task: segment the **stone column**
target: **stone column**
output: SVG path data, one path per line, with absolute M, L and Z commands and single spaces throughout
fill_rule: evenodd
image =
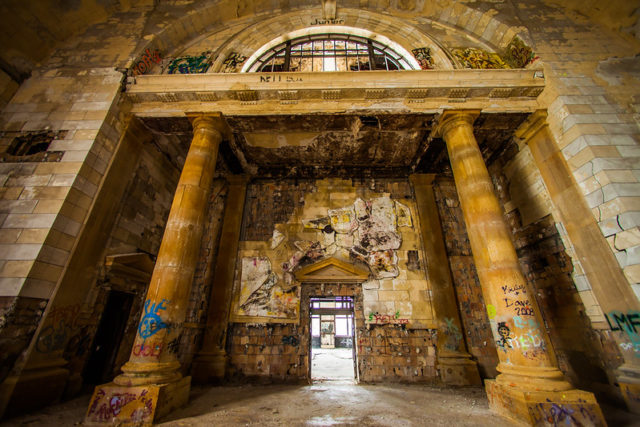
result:
M 113 383 L 96 387 L 87 415 L 87 422 L 150 422 L 187 402 L 190 386 L 190 377 L 182 377 L 177 356 L 178 343 L 186 313 L 189 295 L 199 253 L 206 208 L 214 172 L 223 123 L 222 116 L 196 116 L 193 120 L 194 136 L 179 180 L 147 294 L 143 312 L 130 358 L 122 368 L 123 374 L 115 378 Z
M 500 373 L 495 380 L 486 380 L 486 388 L 492 409 L 506 416 L 536 424 L 556 413 L 558 408 L 577 417 L 591 417 L 605 423 L 593 394 L 573 389 L 559 369 L 536 302 L 521 271 L 516 253 L 487 169 L 473 133 L 473 123 L 478 111 L 449 111 L 444 114 L 436 131 L 445 140 L 478 275 L 481 285 L 500 361 L 497 368 Z M 580 423 L 593 424 L 586 419 L 579 418 Z
M 548 128 L 545 111 L 536 111 L 516 132 L 516 136 L 527 144 L 543 179 L 554 206 L 585 272 L 590 285 L 605 316 L 605 328 L 611 330 L 625 362 L 618 369 L 616 379 L 630 412 L 640 413 L 640 345 L 640 305 L 591 212 L 580 189 L 576 183 L 564 157 Z
M 192 374 L 194 381 L 201 383 L 208 383 L 224 379 L 227 363 L 227 355 L 225 350 L 226 336 L 234 275 L 241 229 L 248 177 L 244 176 L 232 176 L 228 178 L 230 184 L 225 208 L 218 253 L 215 266 L 214 277 L 211 290 L 203 345 L 193 363 Z
M 449 385 L 480 385 L 481 381 L 476 361 L 471 360 L 471 356 L 467 351 L 464 338 L 452 279 L 441 229 L 440 220 L 433 190 L 434 174 L 413 174 L 410 178 L 415 194 L 420 221 L 421 233 L 425 255 L 426 268 L 433 299 L 433 305 L 438 323 L 438 362 L 442 381 Z

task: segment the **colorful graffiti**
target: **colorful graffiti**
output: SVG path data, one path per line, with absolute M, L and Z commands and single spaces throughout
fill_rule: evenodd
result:
M 435 68 L 430 48 L 424 47 L 420 48 L 412 49 L 412 53 L 418 62 L 422 70 L 429 70 Z
M 400 313 L 398 310 L 395 314 L 391 315 L 382 315 L 377 312 L 375 313 L 370 313 L 368 317 L 368 323 L 375 324 L 394 324 L 405 325 L 409 323 L 409 319 L 404 318 L 400 318 Z
M 525 44 L 519 37 L 515 36 L 508 45 L 503 56 L 505 62 L 512 68 L 524 68 L 529 64 L 537 60 L 538 58 L 530 47 Z
M 601 415 L 596 405 L 587 402 L 580 398 L 578 402 L 562 403 L 557 403 L 553 402 L 548 398 L 546 402 L 542 402 L 529 406 L 529 413 L 534 421 L 534 425 L 548 425 L 557 426 L 561 425 L 574 426 L 588 426 L 603 425 Z
M 134 75 L 139 75 L 144 74 L 150 71 L 153 65 L 153 63 L 158 64 L 162 61 L 161 57 L 160 52 L 157 48 L 152 52 L 147 48 L 142 56 L 140 60 L 136 61 L 134 66 L 132 68 Z
M 159 357 L 162 352 L 163 344 L 158 342 L 150 344 L 143 343 L 134 345 L 133 349 L 133 353 L 135 356 L 150 357 L 155 357 L 155 358 Z
M 141 387 L 134 387 L 120 388 L 114 387 L 112 388 L 100 388 L 96 390 L 93 396 L 88 410 L 86 419 L 90 422 L 115 422 L 116 420 L 120 423 L 151 423 L 153 416 L 153 401 L 157 399 L 157 389 L 155 392 Z
M 498 54 L 487 52 L 483 50 L 474 48 L 459 48 L 452 50 L 452 54 L 458 59 L 464 68 L 479 69 L 500 69 L 509 68 L 509 66 L 502 60 Z
M 627 313 L 623 313 L 619 311 L 613 311 L 605 314 L 605 318 L 611 331 L 624 333 L 623 337 L 629 340 L 620 344 L 621 348 L 626 351 L 633 350 L 636 357 L 640 357 L 640 335 L 638 332 L 638 328 L 640 328 L 640 312 L 632 311 Z
M 212 64 L 211 53 L 208 51 L 196 56 L 188 55 L 183 56 L 173 59 L 169 64 L 167 69 L 168 74 L 191 74 L 206 73 Z
M 161 330 L 169 327 L 161 318 L 158 312 L 162 310 L 166 310 L 165 303 L 169 302 L 164 298 L 160 303 L 151 303 L 151 299 L 146 301 L 144 307 L 145 313 L 141 320 L 138 328 L 138 332 L 141 337 L 146 340 L 148 338 L 154 335 Z
M 238 71 L 238 67 L 246 60 L 246 56 L 240 54 L 236 52 L 233 52 L 224 60 L 223 65 L 224 67 L 222 71 L 224 73 L 233 73 Z

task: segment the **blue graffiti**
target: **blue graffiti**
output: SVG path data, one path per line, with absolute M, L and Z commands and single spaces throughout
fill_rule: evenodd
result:
M 166 308 L 164 304 L 168 300 L 164 299 L 159 303 L 151 303 L 151 299 L 145 302 L 145 313 L 140 322 L 138 330 L 139 335 L 144 339 L 148 338 L 162 329 L 168 328 L 168 324 L 164 323 L 158 313 L 161 310 L 165 310 Z

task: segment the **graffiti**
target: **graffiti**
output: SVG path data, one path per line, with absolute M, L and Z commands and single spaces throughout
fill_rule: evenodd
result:
M 460 343 L 462 339 L 462 335 L 458 326 L 454 322 L 453 318 L 445 318 L 446 325 L 444 331 L 446 337 L 445 348 L 453 351 L 458 350 Z
M 536 425 L 551 425 L 555 426 L 564 425 L 573 425 L 577 426 L 588 425 L 601 425 L 599 413 L 594 411 L 594 406 L 581 399 L 577 402 L 573 403 L 563 403 L 559 404 L 552 402 L 549 398 L 546 402 L 538 403 L 529 407 L 529 411 Z
M 409 319 L 400 318 L 400 313 L 399 311 L 392 315 L 381 315 L 377 313 L 370 313 L 368 317 L 369 323 L 378 324 L 396 324 L 405 325 L 409 323 Z
M 507 285 L 501 286 L 502 291 L 506 294 L 512 294 L 516 296 L 520 294 L 520 293 L 525 294 L 526 294 L 526 289 L 524 284 L 519 284 L 521 285 L 517 285 L 511 286 Z
M 182 335 L 181 335 L 169 342 L 167 346 L 169 353 L 173 354 L 177 354 L 178 352 Z
M 223 62 L 224 68 L 222 72 L 225 73 L 233 73 L 237 71 L 238 66 L 242 64 L 246 60 L 246 56 L 240 54 L 233 51 Z
M 508 348 L 513 348 L 510 342 L 512 340 L 510 328 L 506 324 L 506 322 L 499 322 L 497 328 L 498 334 L 501 338 L 498 340 L 496 342 L 499 347 L 505 350 Z
M 64 350 L 66 344 L 74 329 L 76 329 L 78 316 L 81 306 L 79 304 L 63 307 L 55 307 L 51 309 L 46 319 L 47 326 L 42 329 L 38 338 L 36 345 L 36 350 L 41 353 L 48 353 L 56 351 Z
M 492 304 L 487 304 L 486 309 L 487 307 L 487 314 L 489 318 L 490 319 L 496 318 L 495 317 L 497 313 L 495 306 L 491 305 Z
M 303 78 L 298 76 L 282 75 L 261 75 L 259 81 L 262 83 L 268 83 L 285 82 L 289 83 L 296 82 L 302 82 Z
M 133 67 L 133 75 L 139 75 L 144 74 L 150 71 L 152 67 L 152 63 L 160 64 L 161 60 L 160 52 L 157 48 L 152 52 L 147 48 L 141 59 L 137 61 Z
M 640 312 L 633 311 L 625 314 L 617 311 L 613 311 L 605 314 L 605 318 L 612 332 L 613 331 L 624 332 L 629 342 L 621 343 L 620 346 L 625 351 L 633 350 L 637 358 L 640 357 L 640 336 L 638 333 L 638 329 L 640 326 Z
M 502 60 L 498 54 L 487 52 L 483 50 L 474 48 L 460 48 L 452 50 L 453 55 L 460 61 L 464 68 L 479 69 L 498 69 L 509 68 L 507 64 Z
M 416 48 L 411 51 L 414 56 L 418 62 L 422 70 L 426 70 L 435 69 L 434 64 L 430 48 L 424 47 L 420 48 Z
M 151 303 L 151 300 L 147 300 L 144 307 L 145 313 L 140 322 L 138 329 L 139 334 L 144 340 L 152 336 L 162 329 L 166 329 L 168 325 L 164 323 L 158 313 L 161 310 L 166 310 L 165 303 L 168 302 L 165 298 L 159 303 Z
M 296 347 L 299 345 L 299 341 L 297 337 L 292 335 L 288 336 L 283 336 L 282 339 L 282 344 L 286 345 L 290 345 Z
M 345 20 L 343 19 L 338 18 L 334 19 L 317 19 L 316 17 L 315 22 L 311 22 L 310 25 L 328 25 L 326 24 L 333 25 L 341 25 L 345 23 Z
M 512 68 L 523 68 L 529 64 L 537 60 L 538 58 L 530 47 L 525 44 L 519 37 L 515 36 L 511 41 L 505 50 L 504 59 L 507 64 Z
M 525 300 L 512 300 L 509 298 L 503 298 L 506 308 L 512 307 L 518 316 L 534 316 L 533 310 L 530 306 L 529 301 Z
M 99 389 L 95 392 L 87 414 L 87 420 L 91 422 L 112 422 L 116 419 L 123 423 L 132 423 L 150 422 L 153 411 L 153 405 L 154 395 L 146 389 L 132 387 L 125 389 L 114 388 L 112 389 Z
M 148 345 L 144 343 L 134 345 L 133 349 L 133 353 L 135 356 L 152 357 L 159 357 L 162 351 L 163 345 L 162 343 L 155 343 Z
M 540 327 L 535 319 L 523 319 L 522 317 L 518 316 L 514 316 L 513 318 L 514 322 L 514 326 L 517 328 L 534 328 L 536 329 Z
M 168 66 L 168 74 L 191 74 L 206 73 L 212 64 L 211 53 L 207 51 L 197 56 L 187 55 L 173 59 Z

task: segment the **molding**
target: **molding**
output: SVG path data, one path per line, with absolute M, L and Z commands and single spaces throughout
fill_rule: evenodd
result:
M 300 269 L 294 274 L 297 281 L 304 283 L 324 283 L 329 282 L 352 283 L 360 283 L 369 279 L 370 271 L 361 268 L 356 265 L 331 257 L 304 267 Z

